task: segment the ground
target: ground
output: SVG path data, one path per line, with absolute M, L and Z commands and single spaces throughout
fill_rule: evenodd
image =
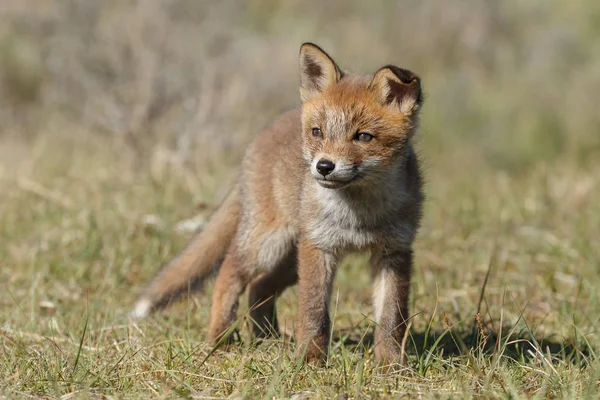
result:
M 369 275 L 364 256 L 350 257 L 339 271 L 332 308 L 333 330 L 329 361 L 324 369 L 296 362 L 289 336 L 257 344 L 250 340 L 245 306 L 240 313 L 242 343 L 226 351 L 214 350 L 205 343 L 211 286 L 197 298 L 188 298 L 144 321 L 130 321 L 127 315 L 141 289 L 158 267 L 183 246 L 191 234 L 175 230 L 179 221 L 196 216 L 208 216 L 227 186 L 236 169 L 213 172 L 210 179 L 172 169 L 161 174 L 140 172 L 124 161 L 108 143 L 60 141 L 49 143 L 41 141 L 27 149 L 12 145 L 9 149 L 25 156 L 17 176 L 4 164 L 1 177 L 0 230 L 1 280 L 7 283 L 1 294 L 2 389 L 7 396 L 96 396 L 218 398 L 222 397 L 329 398 L 343 395 L 350 398 L 429 397 L 596 397 L 600 371 L 597 328 L 600 314 L 598 262 L 600 254 L 593 242 L 600 226 L 600 185 L 593 169 L 562 165 L 537 167 L 515 177 L 481 167 L 451 174 L 424 156 L 428 179 L 425 218 L 416 246 L 416 265 L 413 283 L 411 331 L 406 344 L 406 365 L 395 371 L 377 370 L 371 349 L 373 328 Z M 279 300 L 279 316 L 288 334 L 292 335 L 297 293 L 292 289 Z
M 597 398 L 600 385 L 600 246 L 600 113 L 600 4 L 597 0 L 472 2 L 459 0 L 393 1 L 327 0 L 245 1 L 1 0 L 0 23 L 0 397 L 13 398 L 513 398 Z M 284 110 L 298 106 L 298 49 L 305 40 L 320 45 L 346 70 L 367 74 L 392 63 L 421 75 L 425 97 L 417 143 L 426 182 L 424 220 L 415 245 L 410 328 L 403 365 L 386 370 L 374 365 L 370 278 L 365 255 L 351 256 L 338 271 L 332 307 L 333 329 L 329 360 L 325 367 L 306 366 L 294 359 L 293 325 L 296 308 L 296 289 L 288 290 L 278 302 L 279 322 L 286 328 L 283 338 L 254 344 L 249 335 L 246 302 L 240 309 L 241 344 L 215 351 L 205 343 L 212 285 L 141 322 L 127 318 L 134 302 L 156 270 L 182 248 L 191 237 L 190 228 L 207 219 L 231 187 L 242 153 L 259 129 Z

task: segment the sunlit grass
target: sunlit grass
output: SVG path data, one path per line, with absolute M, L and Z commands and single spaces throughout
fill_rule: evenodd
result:
M 33 2 L 3 0 L 0 24 L 0 396 L 58 398 L 85 397 L 142 398 L 597 398 L 600 374 L 598 325 L 600 321 L 600 180 L 599 176 L 600 2 L 591 0 L 529 2 L 399 1 L 297 1 L 199 2 L 192 0 L 125 2 L 118 0 L 52 0 Z M 245 301 L 240 311 L 241 344 L 216 350 L 204 343 L 212 288 L 135 324 L 126 317 L 143 284 L 190 239 L 179 223 L 193 218 L 206 219 L 232 185 L 240 156 L 257 131 L 281 111 L 299 105 L 297 53 L 302 41 L 313 41 L 324 47 L 343 68 L 367 74 L 390 62 L 415 71 L 422 77 L 426 98 L 417 143 L 427 184 L 425 217 L 415 248 L 410 334 L 406 339 L 405 365 L 386 371 L 374 365 L 370 277 L 365 256 L 350 256 L 338 273 L 332 305 L 333 327 L 330 355 L 325 369 L 304 365 L 294 356 L 295 289 L 290 289 L 278 301 L 279 321 L 285 333 L 281 339 L 252 343 Z
M 62 169 L 56 166 L 58 150 L 47 144 L 43 155 L 30 166 L 28 175 L 2 177 L 0 212 L 2 276 L 6 288 L 0 295 L 3 351 L 1 369 L 3 391 L 7 396 L 87 396 L 97 394 L 132 397 L 281 397 L 300 396 L 330 398 L 343 394 L 349 397 L 451 396 L 468 397 L 596 397 L 599 366 L 597 354 L 600 309 L 598 267 L 600 256 L 592 241 L 600 226 L 600 194 L 596 176 L 570 165 L 541 166 L 517 177 L 485 168 L 475 171 L 455 171 L 449 183 L 445 171 L 428 168 L 428 199 L 425 222 L 416 247 L 417 260 L 413 285 L 411 330 L 406 342 L 406 365 L 392 371 L 379 370 L 373 360 L 369 273 L 364 257 L 350 257 L 339 272 L 332 307 L 334 318 L 330 355 L 326 368 L 302 365 L 294 356 L 293 333 L 296 293 L 294 288 L 279 299 L 279 315 L 285 334 L 281 339 L 254 344 L 249 336 L 247 306 L 240 311 L 241 344 L 214 351 L 204 342 L 208 317 L 210 292 L 183 301 L 145 321 L 133 323 L 126 316 L 140 290 L 159 266 L 185 244 L 189 235 L 175 232 L 176 223 L 197 213 L 193 194 L 183 171 L 169 171 L 160 182 L 148 172 L 131 170 L 105 147 L 82 149 L 65 159 Z M 220 190 L 219 184 L 200 185 L 207 199 Z M 221 171 L 226 181 L 233 172 Z

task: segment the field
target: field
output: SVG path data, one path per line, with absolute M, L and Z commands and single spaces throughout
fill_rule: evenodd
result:
M 418 2 L 231 1 L 4 0 L 0 10 L 0 238 L 0 397 L 11 398 L 513 398 L 597 398 L 600 394 L 600 148 L 600 3 L 591 0 L 476 2 L 430 0 Z M 301 364 L 294 358 L 293 329 L 297 290 L 288 290 L 278 302 L 278 314 L 286 334 L 280 339 L 254 343 L 250 340 L 246 302 L 239 310 L 242 342 L 226 351 L 212 349 L 205 341 L 212 286 L 143 321 L 131 321 L 127 315 L 144 285 L 157 269 L 189 241 L 190 227 L 204 222 L 231 186 L 243 151 L 256 132 L 282 111 L 299 105 L 297 53 L 302 41 L 314 41 L 329 51 L 342 67 L 367 73 L 392 62 L 421 74 L 426 96 L 417 144 L 427 182 L 425 216 L 417 241 L 411 301 L 412 315 L 404 366 L 388 372 L 375 367 L 372 351 L 373 316 L 369 273 L 364 255 L 350 256 L 339 270 L 332 307 L 333 327 L 330 356 L 324 368 Z

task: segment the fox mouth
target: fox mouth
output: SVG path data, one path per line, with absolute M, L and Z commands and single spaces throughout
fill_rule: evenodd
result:
M 359 178 L 358 174 L 346 180 L 334 179 L 327 179 L 322 177 L 318 178 L 314 177 L 318 184 L 325 188 L 332 189 L 339 189 L 343 188 L 347 186 Z

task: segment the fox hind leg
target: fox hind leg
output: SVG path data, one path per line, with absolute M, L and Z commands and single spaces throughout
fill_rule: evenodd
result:
M 240 242 L 234 241 L 222 264 L 215 283 L 210 318 L 209 339 L 217 342 L 222 338 L 224 333 L 232 333 L 229 328 L 236 321 L 239 298 L 253 278 L 263 274 L 252 283 L 250 291 L 250 307 L 259 305 L 251 311 L 251 317 L 259 323 L 255 325 L 254 331 L 273 330 L 267 322 L 274 320 L 275 313 L 274 306 L 274 299 L 269 299 L 273 294 L 281 292 L 288 286 L 294 283 L 297 278 L 295 267 L 295 251 L 294 253 L 295 232 L 286 226 L 258 236 L 258 240 L 253 243 L 244 243 L 240 247 Z
M 214 289 L 210 314 L 209 334 L 208 332 L 209 340 L 216 344 L 222 339 L 224 335 L 228 336 L 225 340 L 229 341 L 233 332 L 230 328 L 237 318 L 237 311 L 239 303 L 239 297 L 244 291 L 249 282 L 249 278 L 247 274 L 238 262 L 235 252 L 235 246 L 232 245 L 222 264 L 216 279 Z
M 279 335 L 279 327 L 276 312 L 276 299 L 286 288 L 295 284 L 298 280 L 297 269 L 297 251 L 294 249 L 270 272 L 264 274 L 255 279 L 250 285 L 249 290 L 249 304 L 254 336 L 258 338 L 263 338 Z

